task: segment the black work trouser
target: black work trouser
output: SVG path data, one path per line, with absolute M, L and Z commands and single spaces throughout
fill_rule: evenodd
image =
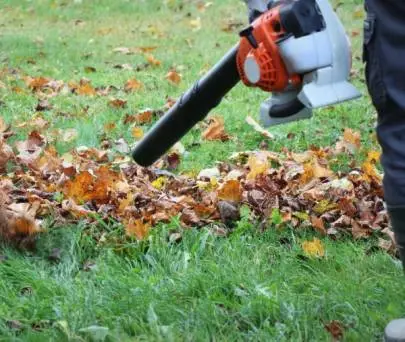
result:
M 389 208 L 402 208 L 405 212 L 405 0 L 365 0 L 367 15 L 364 26 L 364 60 L 366 64 L 366 73 L 367 85 L 374 105 L 378 113 L 377 135 L 383 151 L 382 158 L 382 163 L 384 170 L 384 185 L 385 199 Z M 405 221 L 402 229 L 405 235 Z

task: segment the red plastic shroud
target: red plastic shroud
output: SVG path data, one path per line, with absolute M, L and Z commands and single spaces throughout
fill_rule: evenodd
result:
M 287 86 L 292 85 L 296 87 L 302 83 L 301 77 L 297 74 L 289 75 L 286 67 L 280 55 L 277 42 L 285 36 L 286 32 L 282 26 L 280 18 L 280 9 L 282 4 L 269 10 L 254 21 L 251 25 L 253 29 L 251 33 L 256 41 L 258 46 L 255 49 L 246 37 L 241 37 L 240 46 L 237 57 L 237 66 L 242 82 L 247 86 L 254 87 L 258 87 L 267 92 L 280 92 L 286 89 Z M 245 62 L 248 57 L 254 57 L 259 66 L 260 72 L 260 79 L 257 83 L 253 84 L 249 81 L 245 73 L 244 66 Z

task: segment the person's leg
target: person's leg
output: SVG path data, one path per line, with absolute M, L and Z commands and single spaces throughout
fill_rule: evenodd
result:
M 364 59 L 366 63 L 366 71 L 367 85 L 374 105 L 378 113 L 377 135 L 383 152 L 381 161 L 384 169 L 384 194 L 402 263 L 405 269 L 405 2 L 394 0 L 366 0 L 367 17 L 364 27 Z M 385 329 L 385 341 L 390 342 L 405 342 L 405 319 L 401 319 L 390 322 Z
M 364 29 L 364 57 L 366 64 L 366 75 L 368 88 L 374 105 L 378 112 L 378 123 L 377 130 L 378 138 L 382 148 L 382 163 L 384 171 L 384 189 L 386 201 L 402 262 L 405 267 L 405 2 L 394 0 L 366 0 L 367 17 Z

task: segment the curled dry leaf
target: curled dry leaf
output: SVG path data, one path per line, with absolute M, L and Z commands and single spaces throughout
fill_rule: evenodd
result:
M 216 140 L 225 141 L 229 140 L 229 136 L 225 131 L 224 122 L 223 118 L 222 118 L 218 116 L 214 116 L 210 118 L 209 124 L 206 130 L 202 133 L 202 137 L 206 140 L 212 141 Z
M 245 121 L 256 131 L 266 138 L 272 140 L 274 139 L 274 135 L 273 135 L 268 131 L 265 129 L 257 122 L 250 116 L 247 116 Z

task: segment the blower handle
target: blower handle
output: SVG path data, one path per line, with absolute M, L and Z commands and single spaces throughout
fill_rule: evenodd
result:
M 238 44 L 227 53 L 211 70 L 179 99 L 176 103 L 155 125 L 141 141 L 136 146 L 132 154 L 135 162 L 142 166 L 150 166 L 163 155 L 195 125 L 206 117 L 210 111 L 220 103 L 222 99 L 240 80 L 237 65 Z

